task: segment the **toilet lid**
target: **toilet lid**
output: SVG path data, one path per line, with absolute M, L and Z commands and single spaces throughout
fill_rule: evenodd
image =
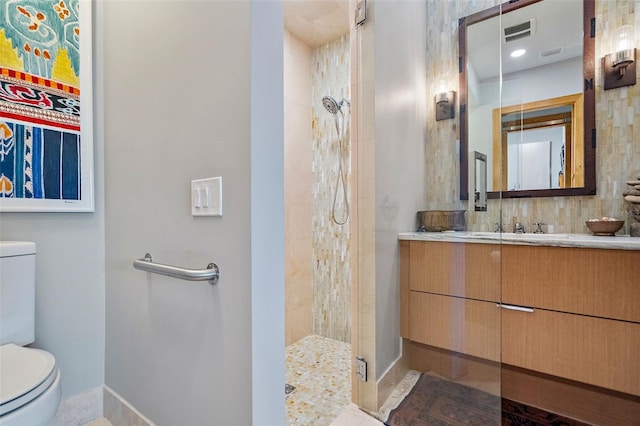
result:
M 14 344 L 0 345 L 0 415 L 19 407 L 32 400 L 46 390 L 55 377 L 54 371 L 56 366 L 54 357 L 46 351 L 18 346 Z

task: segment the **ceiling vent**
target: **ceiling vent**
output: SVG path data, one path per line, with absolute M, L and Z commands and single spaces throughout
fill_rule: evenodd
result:
M 539 56 L 542 58 L 558 54 L 562 53 L 563 49 L 562 47 L 559 47 L 555 48 L 544 51 L 539 52 Z
M 510 42 L 531 36 L 535 33 L 536 24 L 535 19 L 531 19 L 527 21 L 519 24 L 504 28 L 504 32 L 505 42 Z

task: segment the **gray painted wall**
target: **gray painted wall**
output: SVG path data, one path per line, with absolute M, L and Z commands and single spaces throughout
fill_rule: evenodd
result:
M 282 115 L 282 82 L 273 76 L 282 75 L 282 25 L 280 20 L 279 51 L 271 53 L 281 66 L 261 79 L 252 77 L 251 30 L 260 20 L 275 21 L 273 11 L 243 2 L 191 1 L 133 2 L 104 2 L 104 111 L 106 227 L 106 383 L 155 423 L 188 425 L 273 423 L 270 419 L 284 419 L 284 396 L 275 391 L 274 383 L 284 385 L 284 368 L 272 368 L 284 360 L 283 307 L 283 225 L 267 221 L 282 216 L 282 119 L 269 115 L 266 102 L 273 89 L 281 98 L 268 106 Z M 187 282 L 134 270 L 131 261 L 151 251 L 156 261 L 199 269 L 214 260 L 222 273 L 218 285 Z M 223 217 L 191 217 L 189 191 L 191 179 L 223 176 Z M 256 71 L 267 69 L 266 51 L 260 57 L 254 53 Z M 265 129 L 262 149 L 253 136 Z M 277 158 L 280 147 L 280 162 L 269 166 L 270 154 Z M 259 395 L 262 406 L 251 409 Z M 252 121 L 251 112 L 265 115 Z M 263 162 L 261 168 L 251 162 L 253 152 L 256 162 Z M 268 38 L 270 25 L 260 35 Z M 263 105 L 253 105 L 258 98 L 263 99 Z M 252 128 L 260 119 L 263 127 Z M 266 88 L 269 75 L 271 88 Z
M 376 220 L 376 377 L 380 378 L 401 354 L 399 331 L 399 262 L 397 233 L 413 230 L 415 225 L 416 212 L 424 209 L 425 178 L 426 98 L 426 7 L 424 2 L 408 1 L 375 1 L 375 8 L 375 128 Z

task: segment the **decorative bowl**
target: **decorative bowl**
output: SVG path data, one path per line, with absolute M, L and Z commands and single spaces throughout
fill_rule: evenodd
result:
M 614 236 L 617 231 L 621 229 L 625 222 L 622 220 L 591 220 L 585 222 L 589 230 L 596 236 Z
M 430 232 L 455 231 L 465 231 L 465 210 L 454 210 L 450 211 L 438 210 L 428 210 L 426 211 L 418 211 L 417 214 L 419 227 L 425 231 Z

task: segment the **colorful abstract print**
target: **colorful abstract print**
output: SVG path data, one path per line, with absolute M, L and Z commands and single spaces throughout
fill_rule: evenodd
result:
M 0 183 L 5 197 L 58 199 L 75 200 L 79 199 L 80 176 L 78 167 L 79 161 L 79 135 L 52 129 L 13 123 L 1 123 L 0 131 L 3 135 L 0 141 Z
M 0 198 L 26 198 L 68 200 L 81 200 L 81 169 L 79 63 L 79 0 L 1 0 L 0 5 Z

